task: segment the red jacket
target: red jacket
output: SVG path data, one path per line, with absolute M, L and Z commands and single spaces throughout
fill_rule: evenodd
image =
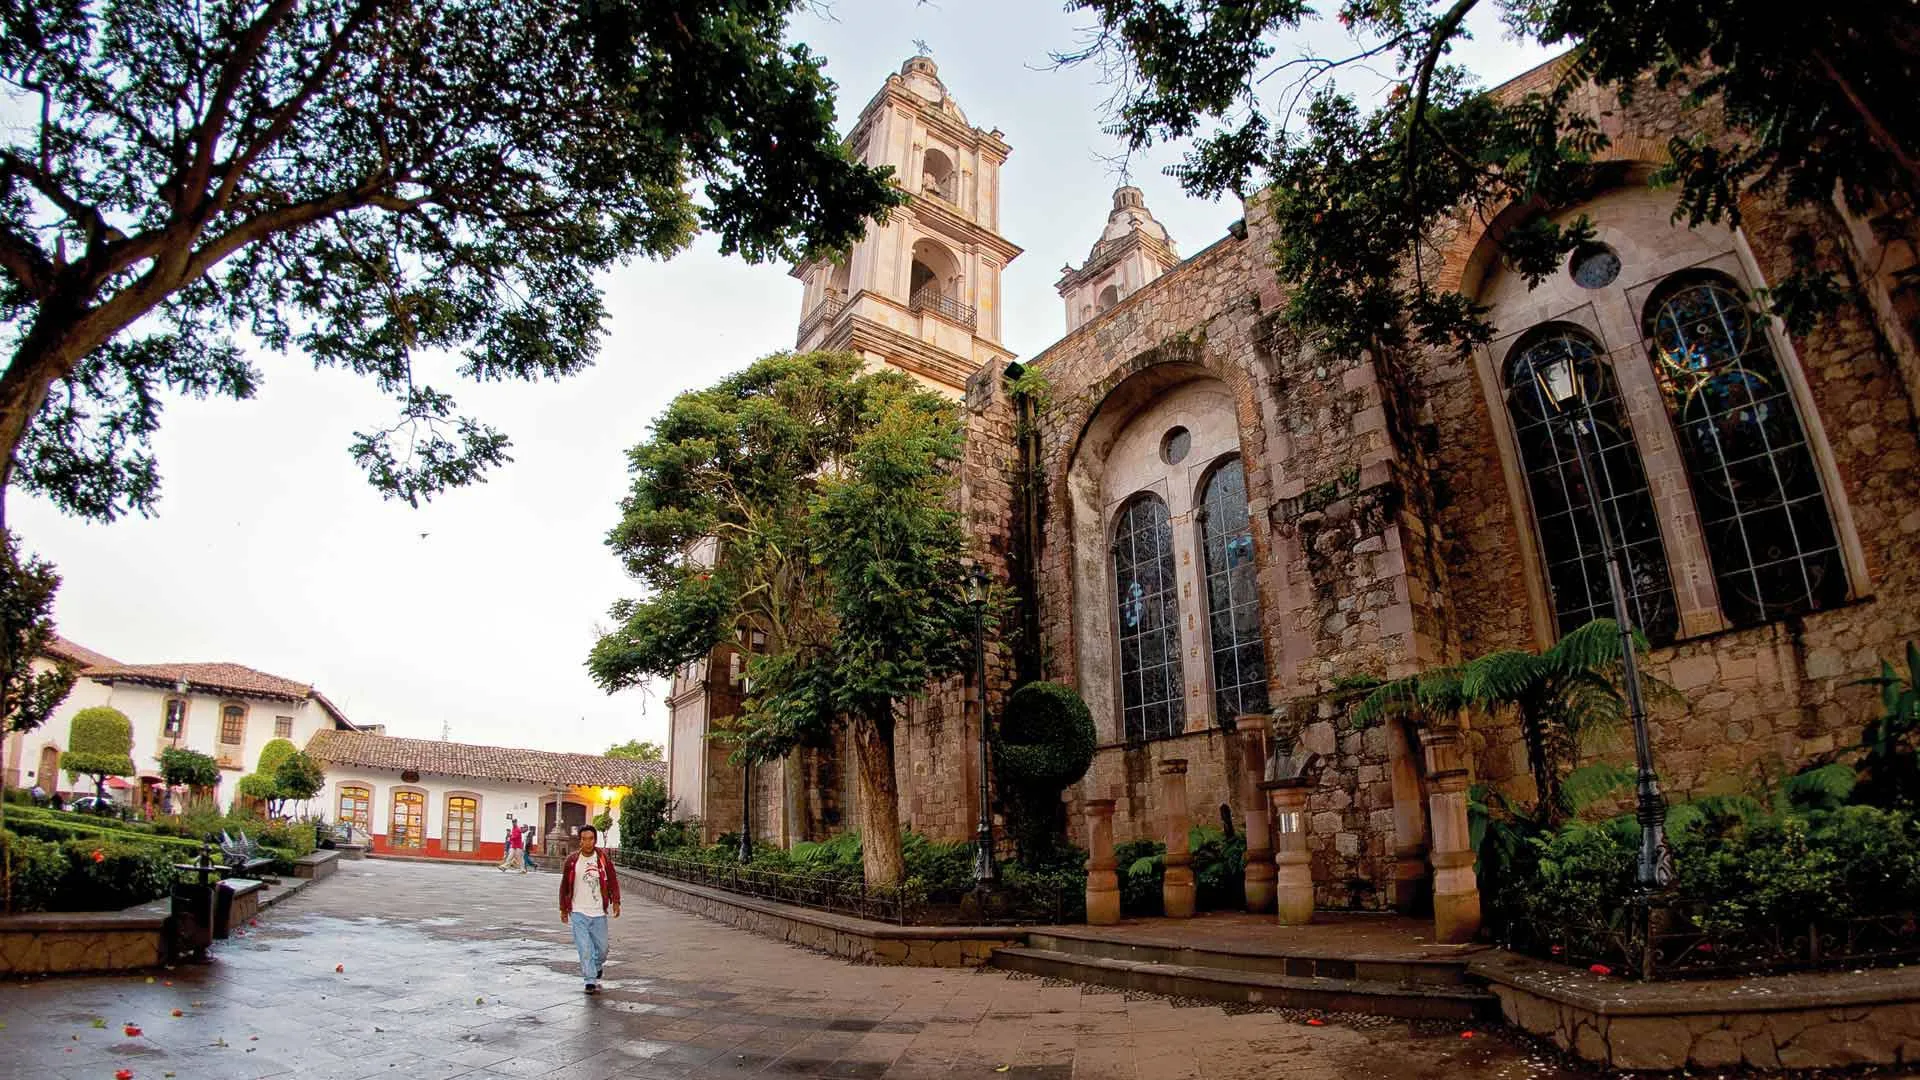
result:
M 604 849 L 596 849 L 594 855 L 598 859 L 603 881 L 602 887 L 603 915 L 610 906 L 621 903 L 620 886 L 613 862 Z M 560 907 L 563 915 L 569 915 L 573 909 L 573 893 L 576 865 L 580 854 L 576 852 L 568 856 L 563 868 L 560 885 Z

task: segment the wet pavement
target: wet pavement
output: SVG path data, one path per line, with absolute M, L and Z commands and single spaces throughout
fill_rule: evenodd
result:
M 215 963 L 144 975 L 14 981 L 0 990 L 0 1076 L 44 1078 L 231 1078 L 282 1076 L 329 1080 L 371 1078 L 536 1077 L 569 1080 L 759 1077 L 870 1080 L 1248 1080 L 1326 1078 L 1553 1080 L 1593 1076 L 1503 1029 L 1247 1009 L 1108 990 L 999 972 L 854 966 L 634 898 L 613 926 L 604 994 L 582 994 L 569 935 L 558 919 L 555 875 L 503 875 L 489 867 L 370 861 L 342 862 L 340 872 L 261 916 L 244 934 L 217 946 Z

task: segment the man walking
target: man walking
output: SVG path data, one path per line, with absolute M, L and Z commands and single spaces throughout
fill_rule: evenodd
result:
M 507 837 L 503 859 L 498 868 L 503 872 L 510 870 L 517 870 L 522 873 L 526 872 L 524 864 L 522 847 L 523 835 L 520 827 L 513 816 L 508 815 Z
M 579 829 L 577 850 L 567 858 L 560 881 L 560 910 L 562 921 L 570 926 L 580 962 L 585 993 L 598 993 L 601 969 L 607 954 L 608 916 L 616 918 L 620 915 L 620 887 L 611 858 L 597 847 L 597 830 L 589 824 Z

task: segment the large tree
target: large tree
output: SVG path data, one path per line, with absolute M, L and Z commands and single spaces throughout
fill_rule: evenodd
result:
M 664 761 L 664 750 L 659 744 L 635 739 L 612 746 L 605 752 L 605 756 L 610 757 L 652 762 Z
M 566 376 L 594 360 L 605 310 L 593 276 L 636 256 L 669 257 L 704 227 L 717 233 L 722 250 L 754 260 L 799 258 L 845 247 L 900 197 L 885 172 L 856 162 L 835 133 L 832 85 L 806 47 L 781 43 L 787 17 L 801 0 L 39 0 L 0 3 L 0 86 L 9 120 L 0 145 L 0 493 L 13 481 L 88 519 L 151 511 L 159 479 L 150 444 L 163 392 L 247 398 L 261 377 L 239 345 L 244 339 L 369 377 L 398 404 L 398 419 L 355 434 L 351 452 L 382 493 L 416 503 L 508 459 L 507 436 L 468 416 L 414 362 L 425 353 L 456 352 L 458 375 L 481 382 Z
M 630 457 L 634 485 L 609 542 L 651 596 L 613 606 L 617 626 L 597 643 L 588 662 L 592 673 L 610 691 L 663 675 L 729 641 L 749 647 L 747 699 L 732 735 L 741 761 L 775 761 L 801 745 L 826 745 L 837 730 L 852 728 L 859 781 L 859 814 L 867 881 L 887 885 L 903 876 L 892 741 L 899 710 L 933 680 L 965 670 L 972 618 L 961 594 L 967 539 L 952 499 L 962 431 L 954 405 L 897 372 L 865 372 L 860 357 L 841 353 L 770 356 L 713 388 L 678 397 Z
M 1667 149 L 1672 163 L 1655 177 L 1679 188 L 1677 218 L 1739 225 L 1741 191 L 1772 187 L 1790 203 L 1828 203 L 1838 195 L 1855 211 L 1909 211 L 1920 183 L 1920 111 L 1911 108 L 1911 88 L 1920 76 L 1920 6 L 1911 1 L 1756 6 L 1745 0 L 1343 0 L 1332 12 L 1356 43 L 1349 55 L 1321 55 L 1303 48 L 1302 30 L 1320 14 L 1304 0 L 1225 5 L 1182 0 L 1072 0 L 1098 17 L 1090 44 L 1062 61 L 1105 61 L 1120 78 L 1114 126 L 1129 149 L 1197 134 L 1193 150 L 1172 172 L 1190 192 L 1209 197 L 1270 187 L 1280 275 L 1292 285 L 1287 315 L 1296 329 L 1342 352 L 1418 338 L 1464 345 L 1487 335 L 1483 315 L 1466 296 L 1438 289 L 1419 269 L 1424 246 L 1447 220 L 1464 212 L 1488 219 L 1514 205 L 1543 210 L 1502 237 L 1505 258 L 1537 284 L 1593 233 L 1585 217 L 1555 224 L 1544 212 L 1576 200 L 1593 178 L 1592 161 L 1607 145 L 1593 118 L 1572 107 L 1574 91 L 1591 80 L 1627 99 L 1651 86 L 1682 92 L 1699 115 L 1724 118 L 1727 131 L 1677 134 Z M 1523 40 L 1571 51 L 1557 78 L 1536 92 L 1495 100 L 1468 71 L 1447 62 L 1476 8 L 1496 10 L 1510 32 Z M 1767 298 L 1774 311 L 1799 328 L 1834 302 L 1836 282 L 1805 257 Z M 1378 58 L 1399 64 L 1383 106 L 1369 110 L 1341 91 L 1341 76 Z

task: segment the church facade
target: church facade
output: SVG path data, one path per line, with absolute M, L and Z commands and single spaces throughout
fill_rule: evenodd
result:
M 1115 837 L 1159 835 L 1161 767 L 1183 761 L 1194 821 L 1243 818 L 1260 801 L 1261 755 L 1241 719 L 1255 717 L 1325 763 L 1302 816 L 1320 905 L 1334 907 L 1418 906 L 1436 867 L 1430 799 L 1438 783 L 1485 782 L 1531 797 L 1525 753 L 1512 718 L 1477 718 L 1441 777 L 1414 732 L 1398 723 L 1354 724 L 1355 687 L 1508 648 L 1537 649 L 1612 607 L 1588 483 L 1628 564 L 1629 608 L 1654 645 L 1647 668 L 1679 693 L 1651 718 L 1655 764 L 1673 798 L 1726 789 L 1845 752 L 1874 711 L 1873 691 L 1855 684 L 1920 636 L 1919 304 L 1910 287 L 1914 239 L 1836 207 L 1789 209 L 1767 191 L 1747 196 L 1740 229 L 1675 223 L 1672 196 L 1646 184 L 1673 136 L 1710 128 L 1713 118 L 1651 89 L 1625 104 L 1591 87 L 1584 103 L 1612 139 L 1586 200 L 1551 212 L 1592 217 L 1599 235 L 1536 289 L 1500 265 L 1498 235 L 1524 215 L 1461 222 L 1437 241 L 1427 274 L 1487 306 L 1495 337 L 1469 354 L 1424 346 L 1373 355 L 1331 355 L 1293 337 L 1280 318 L 1284 288 L 1271 269 L 1272 228 L 1254 199 L 1232 232 L 1184 261 L 1134 190 L 1122 188 L 1087 262 L 1060 278 L 1067 335 L 1019 364 L 997 344 L 998 270 L 1016 250 L 992 233 L 1004 141 L 943 127 L 942 157 L 954 163 L 975 232 L 922 236 L 917 212 L 862 243 L 848 268 L 802 267 L 810 308 L 866 271 L 920 327 L 874 297 L 801 327 L 803 347 L 852 346 L 961 394 L 969 427 L 960 498 L 985 560 L 1018 599 L 988 681 L 990 711 L 1015 682 L 1044 677 L 1076 686 L 1095 715 L 1101 749 L 1069 802 L 1113 799 Z M 971 835 L 979 721 L 957 679 L 916 704 L 897 741 L 902 823 L 947 840 Z M 751 808 L 766 839 L 802 839 L 840 826 L 811 807 L 846 806 L 851 778 L 818 761 L 767 781 L 749 803 L 681 805 L 726 832 Z M 1846 304 L 1806 334 L 1755 313 L 1755 298 L 1799 259 L 1812 258 L 1850 287 Z M 932 62 L 915 59 L 875 101 L 906 116 L 945 111 Z M 1593 453 L 1584 463 L 1544 397 L 1555 370 L 1580 381 Z M 970 327 L 907 291 L 931 282 L 977 309 Z M 881 160 L 933 159 L 912 123 Z M 1631 763 L 1630 743 L 1619 737 L 1587 747 L 1590 756 Z M 881 331 L 860 329 L 861 310 L 908 341 L 898 360 Z M 1551 63 L 1502 89 L 1520 94 L 1559 75 Z M 952 263 L 920 258 L 922 238 L 946 244 Z

